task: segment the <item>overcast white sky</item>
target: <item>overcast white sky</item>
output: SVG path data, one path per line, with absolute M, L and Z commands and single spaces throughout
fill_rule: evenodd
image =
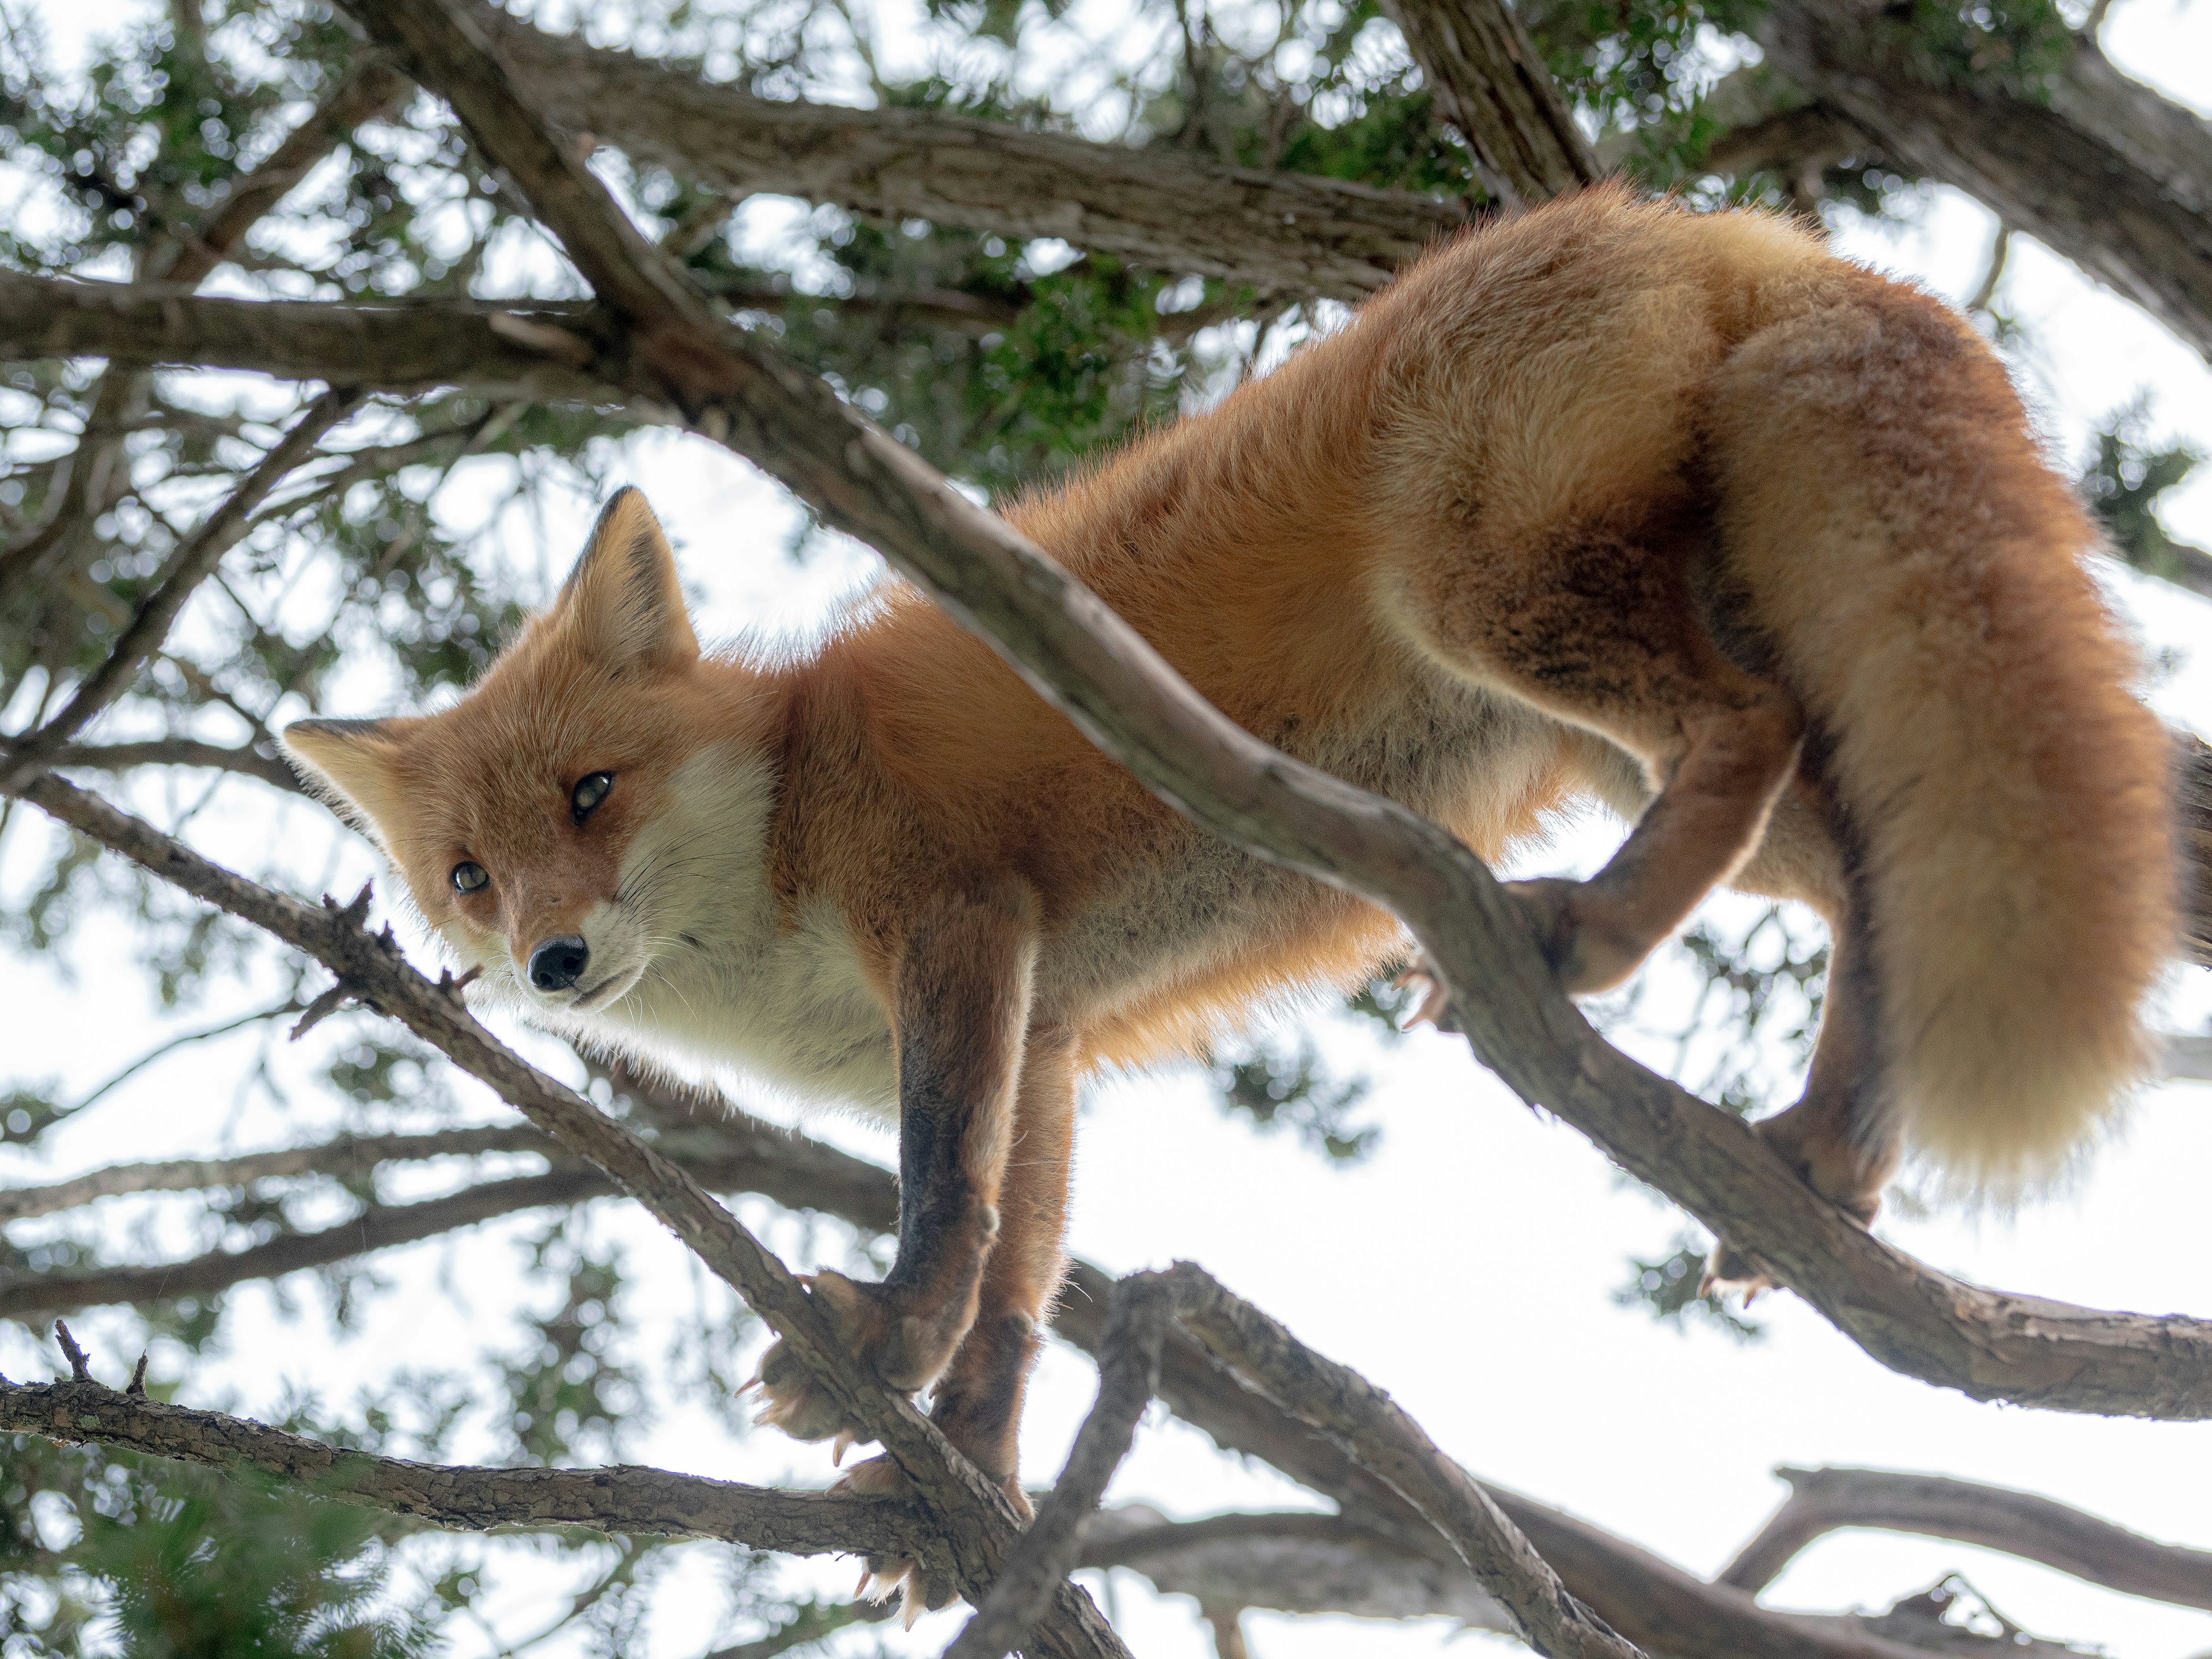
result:
M 1678 1334 L 1609 1301 L 1628 1252 L 1664 1249 L 1674 1218 L 1619 1181 L 1587 1142 L 1522 1108 L 1452 1040 L 1425 1033 L 1389 1048 L 1351 1031 L 1329 1037 L 1333 1061 L 1373 1073 L 1380 1149 L 1350 1171 L 1222 1120 L 1200 1079 L 1180 1075 L 1103 1085 L 1090 1097 L 1079 1152 L 1073 1248 L 1114 1272 L 1189 1257 L 1386 1388 L 1476 1474 L 1563 1506 L 1704 1575 L 1719 1568 L 1783 1496 L 1773 1466 L 1835 1463 L 1933 1471 L 2034 1490 L 2166 1540 L 2212 1548 L 2212 1426 L 2102 1420 L 1983 1406 L 1887 1372 L 1787 1295 L 1761 1304 L 1768 1340 L 1745 1348 L 1705 1331 Z M 2110 1308 L 2212 1313 L 2204 1170 L 2212 1168 L 2212 1090 L 2181 1084 L 2156 1090 L 2080 1189 L 2008 1219 L 1886 1217 L 1881 1231 L 1934 1265 L 1980 1282 Z M 514 1224 L 377 1258 L 395 1293 L 379 1299 L 358 1336 L 333 1345 L 261 1287 L 238 1291 L 228 1349 L 189 1367 L 183 1397 L 267 1411 L 289 1384 L 344 1400 L 360 1377 L 449 1363 L 544 1292 L 521 1279 Z M 2148 388 L 2157 426 L 2212 450 L 2212 371 L 2170 335 L 2034 246 L 2018 246 L 1999 302 L 2028 329 L 2014 368 L 2059 449 L 2077 456 L 2089 421 Z M 761 477 L 704 443 L 655 436 L 629 445 L 623 474 L 648 491 L 705 597 L 702 631 L 808 624 L 871 571 L 867 556 L 832 546 L 797 572 L 778 555 L 792 509 Z M 1885 1534 L 1854 1533 L 1814 1546 L 1768 1594 L 1776 1605 L 1824 1610 L 1881 1606 L 1960 1569 L 2009 1617 L 2041 1634 L 2099 1643 L 2126 1659 L 2177 1659 L 2212 1651 L 2212 1617 L 2113 1595 L 1983 1550 Z M 298 1126 L 234 1085 L 254 1049 L 239 1042 L 185 1055 L 58 1135 L 51 1158 L 0 1162 L 0 1179 L 44 1181 L 123 1158 L 204 1154 L 276 1144 Z M 0 960 L 12 1071 L 89 1086 L 166 1029 L 125 963 L 128 938 L 102 925 L 76 948 L 77 982 L 57 982 L 49 966 Z M 1309 1502 L 1274 1476 L 1229 1464 L 1188 1429 L 1154 1424 L 1113 1493 L 1175 1512 Z M 1844 251 L 1960 299 L 1977 285 L 1993 226 L 1970 201 L 1939 191 L 1912 229 L 1844 228 Z M 374 861 L 305 806 L 276 808 L 234 784 L 192 832 L 217 857 L 276 843 L 295 849 L 302 881 L 349 892 Z M 2124 68 L 2212 111 L 2212 5 L 2119 0 L 2104 40 Z M 765 1435 L 734 1443 L 702 1412 L 668 1413 L 632 1449 L 636 1461 L 757 1480 L 824 1481 L 827 1454 Z M 2167 715 L 2212 731 L 2212 667 L 2201 647 L 2212 606 L 2120 572 L 2112 580 L 2148 644 L 2183 656 L 2155 698 Z M 1251 1616 L 1246 1629 L 1261 1659 L 1426 1655 L 1455 1639 L 1450 1626 Z M 653 1330 L 690 1316 L 696 1280 L 683 1254 L 630 1209 L 605 1205 L 597 1225 L 627 1249 L 637 1319 Z M 1061 1350 L 1045 1361 L 1025 1434 L 1025 1472 L 1048 1476 L 1090 1398 L 1087 1364 Z M 1187 1603 L 1158 1601 L 1123 1573 L 1112 1603 L 1131 1647 L 1147 1659 L 1194 1659 L 1211 1647 Z M 746 1632 L 717 1630 L 715 1580 L 703 1551 L 695 1575 L 665 1591 L 651 1652 L 680 1659 Z M 507 1640 L 546 1618 L 558 1581 L 513 1548 Z M 65 55 L 125 9 L 43 0 L 33 5 Z M 2212 471 L 2168 503 L 2172 530 L 2212 544 Z M 52 1362 L 19 1326 L 0 1327 L 0 1370 L 40 1376 Z M 94 1314 L 81 1322 L 108 1372 L 124 1362 L 120 1322 Z M 816 1129 L 885 1163 L 893 1149 L 881 1133 L 832 1118 Z M 2176 981 L 2174 1021 L 2198 1024 L 2212 999 L 2191 976 Z M 1553 854 L 1553 866 L 1601 856 L 1612 831 L 1595 827 Z M 586 522 L 580 503 L 546 548 L 556 574 Z M 958 1615 L 925 1620 L 905 1650 L 937 1652 Z M 465 1086 L 459 1110 L 490 1121 L 500 1109 Z M 825 1589 L 850 1583 L 842 1565 L 820 1570 Z M 904 10 L 888 11 L 887 39 L 903 39 Z

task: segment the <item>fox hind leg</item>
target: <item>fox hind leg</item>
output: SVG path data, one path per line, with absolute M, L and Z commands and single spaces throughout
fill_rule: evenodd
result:
M 1589 993 L 1618 985 L 1716 884 L 1727 878 L 1752 852 L 1796 763 L 1803 718 L 1791 694 L 1733 665 L 1711 638 L 1692 594 L 1688 568 L 1705 540 L 1687 521 L 1626 533 L 1595 521 L 1528 538 L 1459 535 L 1449 554 L 1425 553 L 1406 571 L 1406 605 L 1429 651 L 1455 672 L 1511 694 L 1569 724 L 1595 732 L 1644 762 L 1658 793 L 1615 857 L 1589 881 L 1535 880 L 1510 884 L 1535 921 L 1548 958 L 1565 989 Z
M 1840 879 L 1816 879 L 1809 888 L 1798 870 L 1778 882 L 1759 866 L 1784 863 L 1790 839 L 1810 844 L 1819 831 L 1805 833 L 1807 824 L 1826 815 L 1814 789 L 1794 787 L 1765 848 L 1739 885 L 1811 902 L 1828 922 L 1832 944 L 1818 1038 L 1803 1092 L 1795 1104 L 1753 1127 L 1804 1182 L 1863 1224 L 1871 1223 L 1879 1208 L 1881 1193 L 1902 1162 L 1901 1127 L 1884 1088 L 1879 1000 L 1863 904 L 1839 893 Z M 1753 1291 L 1771 1283 L 1764 1267 L 1721 1238 L 1713 1247 L 1702 1290 L 1729 1285 Z

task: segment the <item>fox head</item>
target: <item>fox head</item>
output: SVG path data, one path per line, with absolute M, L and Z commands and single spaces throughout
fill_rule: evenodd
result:
M 761 842 L 774 787 L 769 752 L 775 702 L 766 676 L 733 660 L 702 656 L 682 598 L 671 548 L 641 495 L 626 488 L 607 504 L 553 606 L 536 617 L 457 705 L 436 714 L 368 720 L 301 720 L 282 734 L 285 750 L 317 792 L 380 844 L 422 915 L 464 964 L 553 1025 L 611 1007 L 746 901 L 746 888 L 760 890 Z

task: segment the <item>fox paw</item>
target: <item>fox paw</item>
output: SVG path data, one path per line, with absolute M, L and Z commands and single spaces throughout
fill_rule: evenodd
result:
M 923 1611 L 937 1611 L 957 1599 L 958 1591 L 948 1578 L 927 1571 L 912 1557 L 873 1555 L 866 1558 L 855 1596 L 880 1605 L 895 1595 L 900 1597 L 899 1615 L 905 1629 L 911 1630 Z M 881 1455 L 860 1462 L 832 1485 L 831 1492 L 898 1499 L 911 1498 L 915 1490 L 910 1478 L 890 1456 Z
M 863 1437 L 862 1431 L 782 1338 L 778 1338 L 765 1352 L 753 1382 L 762 1390 L 763 1402 L 754 1421 L 777 1429 L 803 1442 L 836 1441 L 836 1460 L 841 1462 L 847 1447 Z M 864 1285 L 827 1270 L 805 1278 L 811 1298 L 826 1310 L 843 1346 L 873 1366 L 885 1345 L 890 1320 L 876 1287 Z
M 1789 1111 L 1753 1124 L 1754 1130 L 1782 1157 L 1799 1179 L 1863 1227 L 1869 1228 L 1881 1207 L 1881 1185 L 1894 1159 L 1869 1158 L 1860 1150 L 1845 1145 L 1840 1156 L 1822 1157 L 1825 1144 L 1807 1139 Z M 1782 1281 L 1767 1264 L 1717 1237 L 1698 1288 L 1700 1296 L 1741 1291 L 1746 1307 L 1762 1291 L 1781 1287 Z
M 1518 901 L 1532 922 L 1541 950 L 1563 989 L 1572 994 L 1593 994 L 1613 988 L 1629 976 L 1648 951 L 1638 940 L 1617 936 L 1599 913 L 1603 906 L 1593 903 L 1588 884 L 1563 878 L 1540 878 L 1504 884 L 1505 890 Z
M 1709 1255 L 1698 1293 L 1701 1298 L 1717 1296 L 1723 1298 L 1740 1291 L 1744 1307 L 1748 1308 L 1759 1294 L 1779 1286 L 1763 1263 L 1735 1249 L 1724 1238 L 1717 1238 Z
M 1394 987 L 1409 993 L 1419 1000 L 1402 1021 L 1399 1029 L 1408 1031 L 1425 1023 L 1441 1031 L 1455 1031 L 1458 1028 L 1451 1012 L 1452 994 L 1425 952 L 1417 952 L 1410 964 L 1393 979 Z
M 931 1382 L 950 1360 L 972 1316 L 972 1310 L 915 1309 L 881 1285 L 860 1283 L 828 1269 L 805 1279 L 812 1299 L 827 1311 L 842 1345 L 890 1387 L 910 1393 Z M 864 1434 L 781 1338 L 767 1352 L 757 1376 L 764 1401 L 755 1421 L 774 1426 L 802 1441 L 836 1440 L 837 1455 Z

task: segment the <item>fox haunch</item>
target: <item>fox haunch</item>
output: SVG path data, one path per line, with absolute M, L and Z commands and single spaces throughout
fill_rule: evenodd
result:
M 1419 263 L 1337 331 L 1226 399 L 1005 509 L 1234 720 L 1300 758 L 1437 819 L 1490 860 L 1535 836 L 1553 808 L 1595 799 L 1635 828 L 1592 880 L 1519 883 L 1563 983 L 1582 992 L 1619 983 L 1717 883 L 1808 903 L 1835 941 L 1823 1030 L 1802 1099 L 1759 1127 L 1814 1188 L 1863 1220 L 1908 1157 L 1974 1190 L 2012 1192 L 2056 1172 L 2094 1137 L 2146 1063 L 2140 1008 L 2174 936 L 2167 739 L 2127 690 L 2136 666 L 2082 563 L 2096 537 L 2068 484 L 2045 463 L 2002 368 L 1966 321 L 1923 293 L 1836 258 L 1788 220 L 1753 211 L 1698 215 L 1602 187 L 1461 237 Z M 1087 1070 L 1188 1052 L 1270 997 L 1353 986 L 1401 945 L 1390 917 L 1219 843 L 1152 797 L 922 595 L 890 581 L 801 662 L 698 647 L 664 537 L 640 495 L 613 499 L 559 597 L 455 708 L 423 718 L 295 723 L 287 747 L 331 801 L 376 838 L 453 953 L 540 1024 L 647 1061 L 737 1066 L 792 1090 L 896 1113 L 902 1190 L 896 1265 L 880 1285 L 820 1274 L 815 1290 L 885 1382 L 921 1389 L 951 1439 L 1020 1502 L 1014 1443 L 1025 1378 L 1060 1279 L 1074 1095 Z M 840 1436 L 840 1413 L 772 1350 L 764 1417 L 808 1439 Z

